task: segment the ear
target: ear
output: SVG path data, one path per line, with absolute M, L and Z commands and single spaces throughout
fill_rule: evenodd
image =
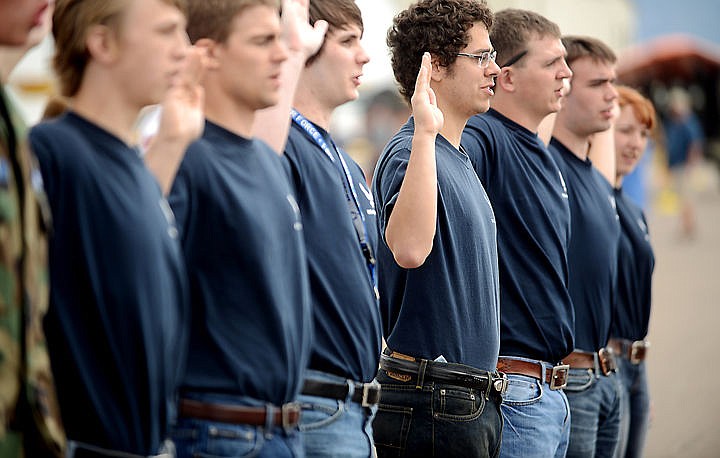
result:
M 431 56 L 431 64 L 432 68 L 431 79 L 433 81 L 440 81 L 444 79 L 447 74 L 447 68 L 440 65 L 439 60 L 436 56 Z
M 496 78 L 496 86 L 502 87 L 505 92 L 515 92 L 515 73 L 512 67 L 504 67 L 500 69 L 500 73 Z
M 220 62 L 218 58 L 218 55 L 220 51 L 220 44 L 213 40 L 209 38 L 202 38 L 197 40 L 194 46 L 200 49 L 204 50 L 206 58 L 205 59 L 205 64 L 204 66 L 206 70 L 214 70 L 220 67 Z
M 88 52 L 93 59 L 101 63 L 109 64 L 113 62 L 118 55 L 119 47 L 117 41 L 117 37 L 114 31 L 106 25 L 92 25 L 88 30 L 85 41 Z

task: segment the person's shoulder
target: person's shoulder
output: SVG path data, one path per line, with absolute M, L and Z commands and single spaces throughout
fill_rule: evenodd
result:
M 82 137 L 81 131 L 68 120 L 68 115 L 64 114 L 57 118 L 43 121 L 34 126 L 30 129 L 29 136 L 31 142 L 38 141 L 48 141 L 48 147 L 53 146 L 64 146 L 70 141 L 79 141 Z
M 44 121 L 32 127 L 28 135 L 28 141 L 32 152 L 41 164 L 53 163 L 65 170 L 78 170 L 88 162 L 82 159 L 92 153 L 93 148 L 91 143 L 83 129 L 68 119 L 67 114 L 51 120 Z

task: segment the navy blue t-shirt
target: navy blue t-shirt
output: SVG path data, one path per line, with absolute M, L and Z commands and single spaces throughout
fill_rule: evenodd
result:
M 586 351 L 596 351 L 607 344 L 615 301 L 617 273 L 617 252 L 620 234 L 620 229 L 613 190 L 610 184 L 592 164 L 589 159 L 581 160 L 554 137 L 549 146 L 566 180 L 569 191 L 572 230 L 568 255 L 569 265 L 569 289 L 575 312 L 575 349 Z
M 189 147 L 178 171 L 169 199 L 177 219 L 190 282 L 191 310 L 191 331 L 188 364 L 182 383 L 182 390 L 243 395 L 279 405 L 293 400 L 298 393 L 309 355 L 312 323 L 309 300 L 306 260 L 299 211 L 280 157 L 262 142 L 241 137 L 207 120 L 203 136 Z
M 647 221 L 641 209 L 626 196 L 621 189 L 615 189 L 615 196 L 621 229 L 618 256 L 617 303 L 615 308 L 611 336 L 632 340 L 642 340 L 647 336 L 651 305 L 651 282 L 655 261 L 648 231 Z
M 522 357 L 556 363 L 572 351 L 574 346 L 574 313 L 568 289 L 568 270 L 567 253 L 570 237 L 570 213 L 566 185 L 555 161 L 537 135 L 495 111 L 491 109 L 487 114 L 472 116 L 466 127 L 462 142 L 492 203 L 498 222 L 498 246 L 501 307 L 501 355 Z
M 381 346 L 381 325 L 373 281 L 354 226 L 343 181 L 346 181 L 340 167 L 338 153 L 326 131 L 315 125 L 334 155 L 332 161 L 312 138 L 296 123 L 292 122 L 284 157 L 286 166 L 294 184 L 302 217 L 308 262 L 312 305 L 314 317 L 314 339 L 309 368 L 364 382 L 372 381 L 377 371 Z M 362 170 L 344 151 L 339 150 L 349 169 L 360 206 L 363 212 L 368 240 L 374 251 L 377 242 L 375 207 Z
M 53 217 L 53 229 L 50 244 L 50 307 L 45 319 L 48 346 L 65 429 L 70 439 L 141 455 L 155 454 L 167 434 L 168 423 L 174 420 L 175 393 L 186 349 L 187 290 L 184 266 L 171 211 L 156 182 L 135 150 L 107 131 L 71 112 L 55 120 L 38 125 L 30 134 L 31 145 L 38 158 Z
M 422 266 L 414 269 L 404 269 L 397 265 L 384 237 L 385 231 L 404 178 L 411 152 L 414 122 L 412 117 L 390 141 L 381 155 L 373 178 L 373 191 L 379 214 L 378 223 L 383 242 L 378 246 L 378 273 L 381 309 L 385 334 L 389 348 L 405 354 L 432 360 L 442 356 L 449 362 L 463 364 L 490 371 L 495 370 L 499 348 L 499 288 L 495 214 L 467 155 L 454 147 L 441 135 L 436 136 L 435 149 L 438 186 L 437 223 L 432 250 Z

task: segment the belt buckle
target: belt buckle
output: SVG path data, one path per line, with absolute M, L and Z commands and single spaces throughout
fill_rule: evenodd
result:
M 500 395 L 505 395 L 508 388 L 508 379 L 506 374 L 502 372 L 498 372 L 498 376 L 492 381 L 493 387 Z
M 552 367 L 551 379 L 549 382 L 550 390 L 559 390 L 565 388 L 567 384 L 568 375 L 570 367 L 571 366 L 564 364 L 560 365 Z
M 630 360 L 631 364 L 636 365 L 643 361 L 645 357 L 646 350 L 649 345 L 646 341 L 634 341 L 631 346 L 630 356 Z
M 380 389 L 380 385 L 375 379 L 371 382 L 365 383 L 363 385 L 361 405 L 363 407 L 371 407 L 378 402 L 369 402 L 369 396 L 371 389 L 379 391 Z
M 617 364 L 615 360 L 614 353 L 612 349 L 608 347 L 602 347 L 598 352 L 600 368 L 603 374 L 603 375 L 607 376 L 611 373 L 616 372 Z
M 295 402 L 282 404 L 281 409 L 281 414 L 282 426 L 285 430 L 289 430 L 293 428 L 297 425 L 297 421 L 293 422 L 290 417 L 293 412 L 298 413 L 300 408 L 299 404 Z

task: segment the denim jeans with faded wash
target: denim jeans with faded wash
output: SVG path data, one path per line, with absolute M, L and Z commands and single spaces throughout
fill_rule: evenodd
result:
M 588 457 L 608 458 L 613 457 L 619 442 L 622 401 L 622 390 L 618 374 L 613 372 L 608 376 L 597 376 L 595 371 L 587 369 L 570 369 L 567 386 L 565 392 L 569 402 L 571 414 L 571 429 L 567 457 L 571 458 Z
M 177 458 L 212 457 L 241 457 L 276 458 L 300 458 L 304 456 L 299 432 L 297 427 L 287 430 L 279 426 L 257 426 L 226 423 L 186 417 L 182 417 L 177 420 L 172 432 L 172 438 L 175 443 Z M 187 398 L 207 403 L 263 407 L 265 403 L 248 397 L 210 393 L 185 393 Z
M 504 419 L 504 425 L 500 457 L 507 458 L 541 458 L 565 458 L 569 440 L 571 419 L 569 407 L 566 395 L 562 390 L 551 390 L 548 381 L 541 381 L 529 376 L 508 373 L 508 387 L 501 406 Z M 523 358 L 512 358 L 542 364 L 544 368 L 553 368 L 550 364 Z
M 351 400 L 353 393 L 353 383 L 349 383 L 348 397 L 344 400 L 340 400 L 315 396 L 301 395 L 297 398 L 302 408 L 300 428 L 305 453 L 308 458 L 368 458 L 374 456 L 372 423 L 377 407 L 363 407 L 359 404 Z M 308 370 L 305 377 L 309 379 L 338 383 L 346 383 L 350 381 L 334 375 L 316 371 Z
M 630 458 L 642 457 L 649 423 L 650 398 L 645 365 L 644 361 L 634 366 L 627 358 L 619 358 L 619 377 L 623 386 L 623 402 L 620 443 L 616 456 Z

